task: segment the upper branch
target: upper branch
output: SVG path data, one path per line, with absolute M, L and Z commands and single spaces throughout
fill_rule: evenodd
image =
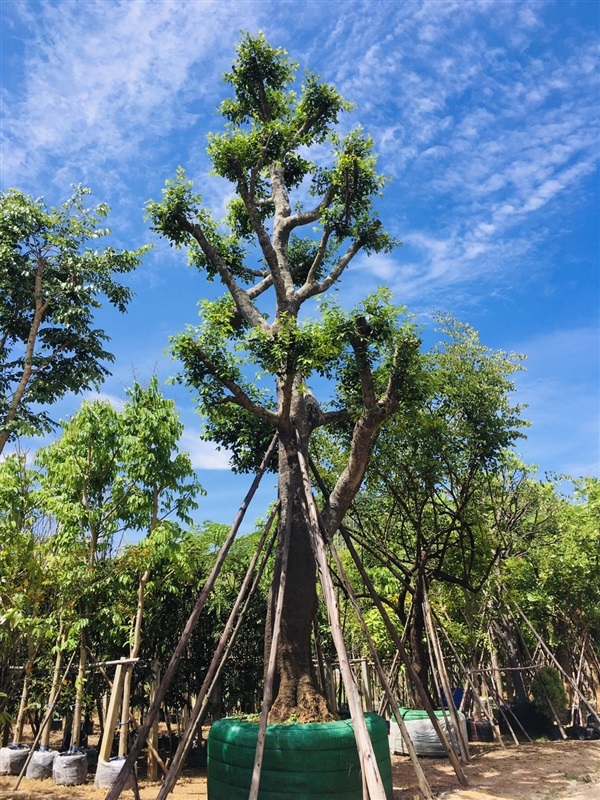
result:
M 231 397 L 224 398 L 228 402 L 232 402 L 248 411 L 256 417 L 270 423 L 274 426 L 278 426 L 279 418 L 278 414 L 268 409 L 253 401 L 243 389 L 231 378 L 225 373 L 221 365 L 208 356 L 201 347 L 198 342 L 194 342 L 194 353 L 204 366 L 207 372 L 218 380 L 221 385 L 231 393 Z
M 241 289 L 233 277 L 226 264 L 208 239 L 200 225 L 188 220 L 184 215 L 180 220 L 181 227 L 192 235 L 198 243 L 205 255 L 214 265 L 236 304 L 239 313 L 252 325 L 267 330 L 269 325 L 253 304 L 249 295 L 245 290 Z
M 306 300 L 316 295 L 326 292 L 340 277 L 355 256 L 360 250 L 362 246 L 362 242 L 356 239 L 348 248 L 346 252 L 338 261 L 336 265 L 326 277 L 320 281 L 307 282 L 297 291 L 296 295 L 298 306 Z

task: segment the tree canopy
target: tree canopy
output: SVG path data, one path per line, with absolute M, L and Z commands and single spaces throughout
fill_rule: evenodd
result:
M 110 210 L 103 202 L 92 208 L 85 207 L 89 189 L 77 185 L 68 200 L 60 208 L 48 208 L 42 199 L 35 199 L 14 188 L 0 194 L 0 454 L 8 440 L 22 434 L 36 434 L 52 429 L 54 424 L 46 407 L 69 392 L 79 393 L 98 386 L 109 373 L 105 364 L 114 358 L 105 348 L 108 337 L 103 330 L 94 328 L 94 313 L 104 299 L 123 313 L 131 297 L 131 290 L 115 279 L 136 268 L 146 248 L 123 252 L 109 246 L 99 251 L 95 241 L 111 233 L 100 225 Z

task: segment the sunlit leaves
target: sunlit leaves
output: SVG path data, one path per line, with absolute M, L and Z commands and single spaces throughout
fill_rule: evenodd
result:
M 94 242 L 111 232 L 100 224 L 110 209 L 102 203 L 93 208 L 86 207 L 85 200 L 90 193 L 89 189 L 77 185 L 71 198 L 59 208 L 48 208 L 41 199 L 34 199 L 12 188 L 0 195 L 0 428 L 9 438 L 19 433 L 35 433 L 50 429 L 53 424 L 45 407 L 70 391 L 81 392 L 98 386 L 109 372 L 104 364 L 114 359 L 104 347 L 108 338 L 104 331 L 94 328 L 94 312 L 105 299 L 123 313 L 131 297 L 131 290 L 114 278 L 134 270 L 145 250 L 120 251 L 110 247 L 98 250 Z

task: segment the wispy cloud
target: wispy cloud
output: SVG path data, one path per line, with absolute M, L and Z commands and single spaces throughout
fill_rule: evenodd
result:
M 24 92 L 16 99 L 5 90 L 3 97 L 3 181 L 13 182 L 33 181 L 50 157 L 62 162 L 54 178 L 61 187 L 71 181 L 102 177 L 102 170 L 110 166 L 104 182 L 115 192 L 114 180 L 126 187 L 126 174 L 115 174 L 114 166 L 145 162 L 144 151 L 152 161 L 160 157 L 161 139 L 164 144 L 173 130 L 190 131 L 199 114 L 205 113 L 202 104 L 218 86 L 218 76 L 230 61 L 236 32 L 231 25 L 232 5 L 206 0 L 184 3 L 168 0 L 156 3 L 124 0 L 112 3 L 95 0 L 84 3 L 13 3 L 14 9 L 30 31 L 21 79 Z M 236 8 L 240 24 L 253 26 L 254 4 L 243 4 Z

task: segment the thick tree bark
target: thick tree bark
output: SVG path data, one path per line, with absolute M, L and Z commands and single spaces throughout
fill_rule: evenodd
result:
M 327 701 L 319 689 L 312 658 L 312 626 L 317 604 L 317 577 L 315 560 L 310 543 L 308 525 L 302 501 L 302 478 L 298 462 L 296 437 L 293 431 L 280 436 L 279 457 L 279 491 L 281 511 L 278 530 L 283 531 L 287 522 L 288 499 L 292 498 L 291 509 L 292 523 L 287 577 L 276 661 L 277 670 L 274 688 L 274 701 L 269 717 L 269 722 L 283 722 L 294 716 L 301 722 L 322 721 L 335 718 L 327 707 Z M 273 608 L 269 602 L 265 649 L 269 651 Z M 278 552 L 272 587 L 279 585 L 280 552 Z M 284 540 L 280 535 L 279 542 Z

